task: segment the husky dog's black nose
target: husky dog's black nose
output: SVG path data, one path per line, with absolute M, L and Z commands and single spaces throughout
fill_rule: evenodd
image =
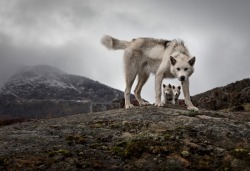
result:
M 180 79 L 181 81 L 185 81 L 185 76 L 181 76 Z

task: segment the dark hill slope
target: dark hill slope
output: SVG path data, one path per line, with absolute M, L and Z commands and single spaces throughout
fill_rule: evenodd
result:
M 218 87 L 203 93 L 196 95 L 192 97 L 192 100 L 197 107 L 203 108 L 211 110 L 217 110 L 228 109 L 234 111 L 234 110 L 239 111 L 250 111 L 250 80 L 249 78 L 238 81 L 235 82 L 222 87 Z

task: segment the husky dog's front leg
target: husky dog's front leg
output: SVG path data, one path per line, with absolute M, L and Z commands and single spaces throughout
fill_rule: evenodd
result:
M 166 105 L 162 102 L 161 101 L 161 87 L 162 81 L 164 77 L 165 68 L 167 67 L 165 63 L 161 63 L 161 64 L 157 72 L 156 71 L 155 80 L 155 106 L 162 106 Z
M 161 102 L 161 86 L 164 75 L 165 74 L 161 71 L 160 71 L 156 73 L 155 80 L 155 106 L 160 107 L 160 106 L 164 106 L 164 103 Z
M 164 73 L 168 70 L 169 64 L 169 58 L 171 53 L 172 53 L 177 42 L 178 41 L 174 40 L 170 42 L 163 55 L 163 58 L 158 70 L 156 73 L 155 80 L 155 106 L 164 106 L 164 103 L 161 102 L 161 87 L 162 81 L 164 77 Z
M 185 104 L 187 105 L 187 109 L 190 110 L 199 111 L 199 109 L 193 105 L 190 99 L 189 86 L 189 81 L 187 78 L 187 80 L 182 82 L 182 87 L 185 100 Z

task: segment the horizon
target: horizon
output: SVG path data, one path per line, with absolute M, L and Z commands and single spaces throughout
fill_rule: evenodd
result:
M 117 89 L 108 85 L 108 84 L 103 83 L 98 80 L 95 80 L 91 78 L 85 76 L 72 74 L 70 73 L 68 73 L 56 67 L 50 65 L 44 64 L 40 64 L 38 65 L 28 66 L 24 66 L 20 68 L 20 70 L 25 71 L 28 69 L 32 68 L 43 67 L 49 67 L 49 68 L 58 70 L 58 71 L 63 73 L 64 74 L 78 76 L 80 76 L 84 78 L 91 79 L 93 81 L 97 81 L 97 82 L 106 86 L 114 89 L 118 90 L 120 89 Z M 240 80 L 236 80 L 232 82 L 228 83 L 224 85 L 219 86 L 211 88 L 211 89 L 206 90 L 203 92 L 192 95 L 193 96 L 195 96 L 212 90 L 217 88 L 224 87 L 230 84 L 234 83 L 238 81 L 243 81 L 241 80 L 250 79 L 248 78 L 244 78 Z M 4 87 L 7 82 L 11 81 L 11 78 L 17 74 L 21 74 L 23 72 L 18 72 L 16 73 L 10 77 L 8 81 L 1 86 L 0 84 L 0 92 L 3 87 Z M 184 100 L 184 98 L 182 97 L 178 99 Z M 130 93 L 134 95 L 134 93 L 132 92 Z M 144 99 L 146 98 L 143 99 L 148 101 L 148 99 Z M 119 90 L 123 92 L 125 91 Z M 149 103 L 153 103 L 155 102 L 151 102 Z

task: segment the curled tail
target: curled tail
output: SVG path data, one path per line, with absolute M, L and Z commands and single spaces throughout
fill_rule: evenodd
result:
M 106 35 L 102 37 L 101 42 L 106 48 L 110 50 L 113 49 L 111 50 L 126 49 L 130 44 L 130 42 L 122 40 L 119 40 L 108 35 Z

